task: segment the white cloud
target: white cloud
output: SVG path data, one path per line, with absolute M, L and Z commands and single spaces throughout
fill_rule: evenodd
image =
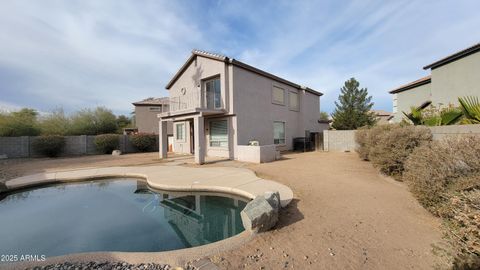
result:
M 368 88 L 379 108 L 391 110 L 391 102 L 387 90 L 427 74 L 421 68 L 432 61 L 480 41 L 475 31 L 480 27 L 480 17 L 476 14 L 480 7 L 480 2 L 472 0 L 448 1 L 382 1 L 378 0 L 354 1 L 293 1 L 220 1 L 208 3 L 165 1 L 17 1 L 0 1 L 0 101 L 20 107 L 27 106 L 47 111 L 62 105 L 67 112 L 89 106 L 104 105 L 120 113 L 128 113 L 132 107 L 130 103 L 146 97 L 167 95 L 164 86 L 194 48 L 209 50 L 226 54 L 301 84 L 323 91 L 322 109 L 330 111 L 344 81 L 352 77 L 358 78 L 363 86 Z

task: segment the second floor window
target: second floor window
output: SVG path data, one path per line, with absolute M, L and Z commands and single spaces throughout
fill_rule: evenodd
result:
M 298 111 L 299 109 L 299 100 L 298 93 L 294 92 L 289 92 L 289 108 L 292 110 Z
M 285 105 L 285 90 L 282 88 L 275 86 L 273 86 L 272 93 L 272 103 L 281 105 Z
M 205 82 L 206 95 L 207 103 L 207 108 L 212 109 L 220 109 L 222 106 L 220 80 L 220 78 L 214 78 L 216 79 L 212 79 Z

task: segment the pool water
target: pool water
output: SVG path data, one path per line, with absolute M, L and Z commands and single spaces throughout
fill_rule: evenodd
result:
M 221 240 L 237 234 L 244 230 L 239 213 L 246 205 L 245 199 L 233 197 L 190 193 L 186 194 L 155 191 L 149 188 L 144 181 L 133 179 L 112 179 L 110 180 L 99 180 L 69 184 L 61 184 L 20 191 L 4 197 L 0 202 L 0 254 L 11 254 L 16 255 L 31 254 L 53 256 L 82 252 L 111 251 L 140 252 L 154 252 L 172 250 L 203 245 Z

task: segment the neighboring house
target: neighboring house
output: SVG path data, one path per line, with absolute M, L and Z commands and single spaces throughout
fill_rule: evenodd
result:
M 135 107 L 135 126 L 138 132 L 141 133 L 159 134 L 159 124 L 157 114 L 168 111 L 169 101 L 168 97 L 163 97 L 161 98 L 148 98 L 141 101 L 136 102 L 132 103 Z M 171 123 L 170 123 L 167 130 L 167 135 L 173 135 L 173 128 Z
M 392 113 L 382 110 L 372 110 L 372 111 L 375 115 L 377 121 L 376 123 L 377 125 L 381 125 L 390 123 L 390 118 L 391 120 Z
M 400 122 L 404 117 L 403 112 L 409 113 L 411 107 L 419 107 L 426 102 L 430 102 L 437 107 L 444 107 L 450 104 L 458 106 L 458 97 L 471 96 L 480 96 L 480 43 L 458 52 L 424 67 L 425 70 L 431 70 L 431 75 L 425 77 L 392 90 L 388 93 L 393 94 L 393 104 L 394 122 Z
M 320 92 L 304 87 L 223 55 L 194 50 L 189 58 L 166 86 L 169 91 L 170 101 L 169 112 L 160 114 L 160 157 L 166 157 L 165 143 L 167 123 L 174 122 L 174 150 L 179 153 L 194 153 L 196 163 L 203 164 L 206 156 L 224 157 L 229 159 L 248 160 L 247 156 L 256 156 L 263 161 L 263 157 L 280 150 L 292 150 L 292 140 L 296 137 L 304 137 L 310 132 L 319 132 L 318 118 L 320 110 Z M 258 146 L 247 146 L 258 142 Z

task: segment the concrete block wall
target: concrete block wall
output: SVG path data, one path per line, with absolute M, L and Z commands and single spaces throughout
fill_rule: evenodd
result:
M 32 145 L 36 137 L 22 136 L 24 137 L 0 137 L 0 155 L 7 155 L 8 158 L 18 158 L 37 157 L 41 157 L 41 154 L 35 152 Z M 94 142 L 95 136 L 79 135 L 81 136 L 65 136 L 66 145 L 60 156 L 70 156 L 87 155 L 100 154 L 96 149 Z M 119 140 L 120 144 L 119 149 L 124 153 L 133 153 L 138 152 L 132 144 L 128 136 L 126 135 L 119 135 Z M 158 137 L 156 138 L 155 148 L 151 151 L 158 151 Z
M 355 130 L 324 130 L 323 137 L 324 143 L 323 148 L 324 146 L 324 151 L 354 151 L 356 146 L 354 138 Z
M 324 151 L 355 151 L 356 145 L 354 137 L 355 130 L 324 130 Z M 429 127 L 432 133 L 434 140 L 438 140 L 448 136 L 477 135 L 480 135 L 480 125 L 453 125 L 449 126 L 441 126 Z

